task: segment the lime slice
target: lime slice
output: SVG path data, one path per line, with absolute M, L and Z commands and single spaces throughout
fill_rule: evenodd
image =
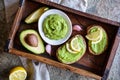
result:
M 97 31 L 90 33 L 87 34 L 86 37 L 88 40 L 95 41 L 99 39 L 100 37 L 101 32 L 100 31 L 102 30 L 98 29 Z
M 16 67 L 12 69 L 10 75 L 9 76 L 9 80 L 25 80 L 27 76 L 27 74 L 26 70 L 22 67 Z
M 79 43 L 77 42 L 79 42 L 77 37 L 76 37 L 72 39 L 70 43 L 71 48 L 73 51 L 80 52 L 81 48 Z
M 76 54 L 77 53 L 79 52 L 74 51 L 70 48 L 70 44 L 68 43 L 66 43 L 66 48 L 68 51 L 68 52 Z
M 35 22 L 37 22 L 40 16 L 47 10 L 48 10 L 48 7 L 42 7 L 38 9 L 29 15 L 25 20 L 26 23 L 29 24 Z
M 101 28 L 100 31 L 100 35 L 99 39 L 98 39 L 94 41 L 92 41 L 92 44 L 97 44 L 98 43 L 102 40 L 103 34 L 103 32 Z

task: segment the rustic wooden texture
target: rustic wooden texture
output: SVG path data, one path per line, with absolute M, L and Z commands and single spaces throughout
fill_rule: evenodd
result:
M 47 0 L 32 0 L 34 1 L 45 4 L 52 6 L 56 8 L 63 9 L 61 10 L 66 11 L 74 13 L 79 15 L 80 13 L 80 15 L 85 17 L 88 18 L 101 22 L 106 23 L 108 23 L 112 25 L 120 26 L 120 23 L 118 22 L 117 22 L 103 18 L 93 15 L 79 11 L 75 10 L 71 8 L 69 8 L 65 6 L 59 5 L 55 3 L 53 3 Z M 91 18 L 91 16 L 92 16 L 92 17 Z
M 117 35 L 115 39 L 115 41 L 111 50 L 110 57 L 109 55 L 109 60 L 108 60 L 106 68 L 109 69 L 111 68 L 109 67 L 113 64 L 111 62 L 113 61 L 116 51 L 120 41 L 120 36 Z
M 72 65 L 61 64 L 61 63 L 51 59 L 40 56 L 37 56 L 30 53 L 26 53 L 15 49 L 13 48 L 8 51 L 13 54 L 14 54 L 25 57 L 31 59 L 39 61 L 50 65 L 53 65 L 60 68 L 69 70 L 76 73 L 86 76 L 91 77 L 98 79 L 101 79 L 101 77 L 97 75 L 82 69 L 75 67 L 70 66 Z
M 14 54 L 26 57 L 30 59 L 34 59 L 51 65 L 62 68 L 67 69 L 76 73 L 78 73 L 82 75 L 92 77 L 98 79 L 102 79 L 100 78 L 104 75 L 104 71 L 107 69 L 110 69 L 112 62 L 113 59 L 115 54 L 115 50 L 116 50 L 118 45 L 116 45 L 119 41 L 116 36 L 117 36 L 117 32 L 120 25 L 118 22 L 115 22 L 105 19 L 90 15 L 90 14 L 85 13 L 81 12 L 65 7 L 58 5 L 54 3 L 52 3 L 42 0 L 36 0 L 37 2 L 29 1 L 25 0 L 25 2 L 22 7 L 19 8 L 18 12 L 14 21 L 14 23 L 9 37 L 10 41 L 9 48 L 9 52 Z M 109 41 L 107 50 L 102 54 L 98 56 L 93 55 L 87 50 L 85 54 L 79 61 L 75 63 L 70 65 L 66 65 L 59 62 L 56 57 L 56 51 L 59 46 L 52 46 L 52 56 L 47 55 L 49 54 L 36 55 L 32 54 L 22 46 L 19 40 L 19 35 L 22 30 L 27 29 L 35 29 L 38 33 L 37 23 L 34 23 L 29 25 L 24 22 L 24 19 L 32 12 L 42 6 L 47 6 L 51 8 L 54 8 L 62 10 L 68 15 L 71 20 L 73 25 L 76 24 L 82 25 L 81 26 L 83 30 L 81 32 L 73 31 L 71 37 L 77 34 L 81 34 L 85 39 L 86 31 L 87 27 L 94 24 L 101 25 L 106 31 L 108 35 L 108 39 Z M 38 1 L 40 3 L 37 3 Z M 44 43 L 45 45 L 47 44 L 45 43 Z M 115 45 L 114 43 L 115 40 Z M 86 41 L 87 43 L 87 40 Z
M 22 18 L 22 14 L 21 14 L 23 10 L 22 9 L 24 8 L 20 8 L 20 6 L 15 17 L 15 19 L 13 25 L 9 34 L 9 39 L 11 39 L 9 46 L 9 48 L 13 47 L 13 40 L 15 36 L 17 30 L 18 30 L 21 18 Z

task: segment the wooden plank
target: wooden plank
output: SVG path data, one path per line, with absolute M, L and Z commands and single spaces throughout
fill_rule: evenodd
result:
M 62 10 L 66 11 L 80 15 L 85 17 L 91 19 L 101 22 L 109 24 L 114 25 L 119 27 L 120 25 L 120 23 L 118 22 L 107 19 L 100 17 L 90 14 L 80 11 L 70 8 L 67 7 L 62 5 L 57 5 L 59 4 L 55 3 L 45 0 L 34 0 L 32 1 L 37 1 L 35 2 L 46 4 L 52 6 L 56 8 L 58 8 Z
M 69 65 L 65 64 L 63 64 L 59 62 L 46 58 L 36 55 L 30 54 L 32 53 L 27 53 L 20 51 L 17 50 L 13 48 L 12 47 L 9 51 L 10 53 L 15 54 L 20 56 L 25 57 L 29 59 L 37 60 L 38 61 L 51 65 L 64 69 L 69 70 L 76 73 L 86 76 L 91 77 L 97 79 L 101 79 L 101 77 L 97 75 L 82 69 L 73 67 Z
M 12 26 L 11 30 L 9 34 L 9 38 L 10 42 L 8 48 L 12 48 L 13 46 L 13 40 L 19 27 L 20 23 L 22 17 L 23 9 L 22 7 L 19 7 L 16 15 Z

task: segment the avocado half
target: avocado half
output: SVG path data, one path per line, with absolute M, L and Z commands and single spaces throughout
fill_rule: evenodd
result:
M 64 44 L 58 48 L 57 53 L 56 51 L 56 56 L 60 62 L 64 63 L 65 64 L 71 64 L 76 62 L 80 59 L 81 59 L 84 54 L 85 54 L 86 48 L 86 44 L 85 39 L 81 36 L 83 35 L 76 35 L 73 37 Z M 77 53 L 73 54 L 74 53 L 71 53 L 67 50 L 65 45 L 74 38 L 77 37 L 79 38 L 78 45 L 79 43 L 81 47 L 81 51 Z
M 25 30 L 20 33 L 20 41 L 24 47 L 30 51 L 36 54 L 40 54 L 45 52 L 45 48 L 44 48 L 44 45 L 42 40 L 36 31 L 32 29 Z M 26 38 L 28 38 L 28 36 L 30 36 L 29 39 L 31 39 L 31 40 L 26 40 Z M 31 44 L 28 44 L 31 43 Z M 33 39 L 33 38 L 35 38 Z M 31 41 L 31 42 L 30 42 Z
M 90 53 L 92 53 L 94 55 L 99 55 L 103 53 L 107 48 L 108 42 L 108 37 L 107 33 L 104 28 L 101 27 L 103 26 L 97 25 L 92 25 L 87 28 L 87 33 L 90 33 L 90 31 L 96 28 L 97 30 L 97 28 L 101 28 L 103 37 L 102 38 L 100 42 L 96 44 L 92 44 L 92 41 L 88 40 L 88 46 Z

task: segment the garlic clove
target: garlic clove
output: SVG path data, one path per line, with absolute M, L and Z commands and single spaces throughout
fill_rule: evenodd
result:
M 51 48 L 52 50 L 51 45 L 47 44 L 46 47 L 46 51 L 50 56 L 51 54 Z
M 73 30 L 77 31 L 81 31 L 82 29 L 80 25 L 74 25 L 73 28 Z

